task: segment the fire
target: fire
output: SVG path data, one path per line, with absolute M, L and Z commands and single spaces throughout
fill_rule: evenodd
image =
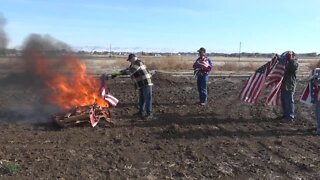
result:
M 57 105 L 64 110 L 69 109 L 75 106 L 84 106 L 91 105 L 95 103 L 98 106 L 109 107 L 108 103 L 103 99 L 101 97 L 99 91 L 100 83 L 99 79 L 93 77 L 87 74 L 86 65 L 78 58 L 74 56 L 70 55 L 64 55 L 60 61 L 55 62 L 59 64 L 54 64 L 55 61 L 49 59 L 43 55 L 37 53 L 33 53 L 32 58 L 36 67 L 36 72 L 38 75 L 45 76 L 46 80 L 46 84 L 52 91 L 49 96 L 50 103 Z M 57 66 L 58 68 L 53 68 Z

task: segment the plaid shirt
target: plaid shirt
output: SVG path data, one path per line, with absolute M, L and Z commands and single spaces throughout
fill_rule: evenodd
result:
M 153 84 L 151 80 L 151 75 L 148 71 L 145 65 L 141 60 L 138 59 L 132 63 L 129 67 L 126 72 L 126 74 L 130 75 L 131 79 L 135 82 L 135 87 L 139 89 L 145 86 L 152 86 Z

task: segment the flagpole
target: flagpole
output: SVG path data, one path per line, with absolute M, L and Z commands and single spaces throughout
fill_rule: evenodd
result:
M 110 52 L 109 50 L 110 54 L 109 52 L 109 57 L 111 57 L 111 42 L 109 48 Z
M 239 49 L 239 61 L 240 63 L 241 55 L 241 42 L 240 40 Z

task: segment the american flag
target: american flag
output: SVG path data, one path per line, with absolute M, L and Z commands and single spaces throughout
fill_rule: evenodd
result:
M 105 81 L 107 76 L 106 75 L 102 75 L 100 79 L 101 80 L 100 89 L 100 94 L 103 99 L 107 102 L 113 106 L 116 106 L 118 104 L 119 100 L 110 94 L 107 87 L 106 88 Z
M 254 74 L 250 76 L 240 94 L 240 100 L 253 104 L 255 103 L 258 97 L 265 85 L 266 79 L 270 73 L 274 68 L 277 63 L 279 58 L 278 55 L 275 55 L 271 60 L 259 68 L 258 68 Z
M 319 90 L 316 81 L 318 81 L 319 78 L 320 80 L 320 68 L 315 68 L 311 73 L 309 78 L 309 82 L 307 86 L 304 90 L 302 95 L 300 99 L 300 101 L 310 106 L 316 102 L 316 97 L 317 99 L 318 95 Z
M 266 81 L 266 87 L 270 86 L 274 86 L 274 87 L 270 93 L 267 98 L 267 104 L 270 105 L 274 105 L 276 106 L 281 104 L 280 97 L 281 92 L 282 82 L 286 68 L 287 63 L 288 59 L 288 53 L 290 53 L 290 51 L 287 51 L 282 54 L 279 59 L 278 62 L 275 67 L 271 72 L 269 76 Z

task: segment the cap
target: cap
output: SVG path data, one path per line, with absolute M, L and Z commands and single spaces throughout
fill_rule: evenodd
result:
M 206 52 L 206 49 L 202 47 L 197 51 L 200 52 Z
M 136 55 L 131 53 L 132 54 L 129 54 L 127 61 L 135 57 L 136 57 Z

